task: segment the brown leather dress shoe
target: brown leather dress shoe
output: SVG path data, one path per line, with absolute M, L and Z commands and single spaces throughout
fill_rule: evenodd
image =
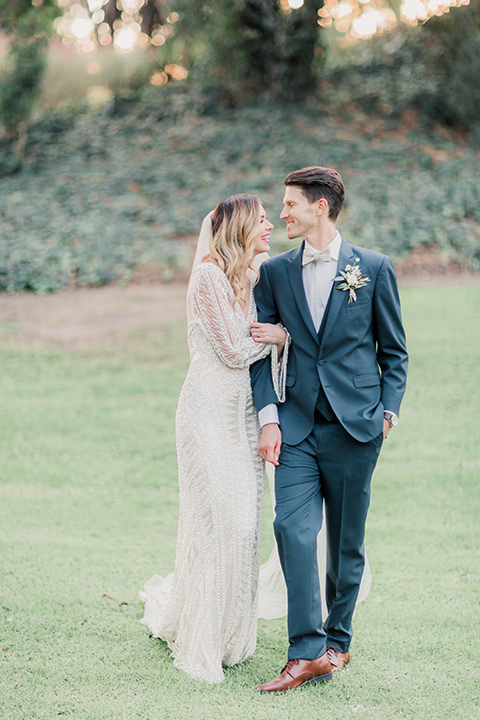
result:
M 278 677 L 271 681 L 257 687 L 262 693 L 283 693 L 291 689 L 296 689 L 310 682 L 323 682 L 331 679 L 332 675 L 332 668 L 327 653 L 319 658 L 311 660 L 307 659 L 295 659 L 291 660 L 287 663 Z
M 350 660 L 350 656 L 349 652 L 343 653 L 337 648 L 329 645 L 327 648 L 327 654 L 331 664 L 333 672 L 334 671 L 340 670 L 348 664 Z

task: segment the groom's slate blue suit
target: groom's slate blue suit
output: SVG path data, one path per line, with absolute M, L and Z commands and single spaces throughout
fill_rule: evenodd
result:
M 357 259 L 362 275 L 367 275 L 371 281 L 357 291 L 357 300 L 348 303 L 349 292 L 338 289 L 339 281 L 334 283 L 320 330 L 316 332 L 308 306 L 302 279 L 302 256 L 304 243 L 263 263 L 255 293 L 259 322 L 282 323 L 293 338 L 288 363 L 286 401 L 278 407 L 282 437 L 282 448 L 276 473 L 276 505 L 275 532 L 288 589 L 290 646 L 288 659 L 321 657 L 329 643 L 346 653 L 352 636 L 351 622 L 364 566 L 363 539 L 370 494 L 370 481 L 383 440 L 383 409 L 398 413 L 406 384 L 407 356 L 396 279 L 392 262 L 387 256 L 354 246 L 342 239 L 337 275 Z M 327 527 L 326 595 L 329 615 L 322 623 L 316 560 L 316 538 L 322 522 L 323 500 L 325 504 Z M 251 366 L 253 392 L 257 411 L 276 400 L 267 359 Z

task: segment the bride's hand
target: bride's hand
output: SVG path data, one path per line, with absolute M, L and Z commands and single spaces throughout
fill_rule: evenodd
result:
M 251 322 L 250 329 L 251 335 L 255 342 L 275 344 L 282 348 L 284 346 L 287 336 L 286 330 L 278 325 L 267 323 L 261 323 L 257 321 Z

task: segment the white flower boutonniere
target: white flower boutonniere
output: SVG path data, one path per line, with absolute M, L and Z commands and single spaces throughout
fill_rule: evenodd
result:
M 344 282 L 337 286 L 337 289 L 342 290 L 349 290 L 349 296 L 348 303 L 357 300 L 356 291 L 370 282 L 370 278 L 366 275 L 362 275 L 360 268 L 357 264 L 360 258 L 356 257 L 354 265 L 347 264 L 344 271 L 340 271 L 340 275 L 333 279 L 336 281 L 343 280 Z

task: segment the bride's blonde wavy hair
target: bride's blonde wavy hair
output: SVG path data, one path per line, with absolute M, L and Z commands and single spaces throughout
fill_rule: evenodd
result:
M 212 226 L 209 245 L 209 252 L 202 260 L 216 263 L 223 270 L 231 284 L 235 295 L 234 303 L 239 302 L 244 308 L 247 303 L 247 291 L 243 284 L 245 275 L 255 256 L 254 241 L 259 231 L 261 200 L 256 196 L 245 194 L 238 194 L 228 197 L 217 205 L 212 214 L 211 220 Z

